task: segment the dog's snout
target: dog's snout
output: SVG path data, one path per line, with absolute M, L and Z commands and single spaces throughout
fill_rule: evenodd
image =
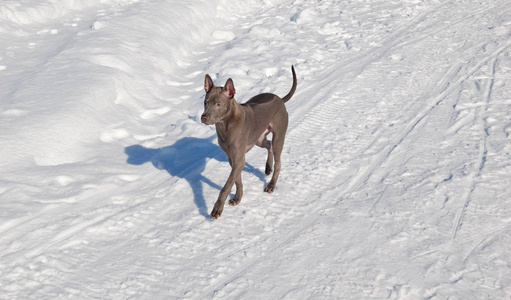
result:
M 202 114 L 201 118 L 201 122 L 205 124 L 207 124 L 209 118 L 207 114 Z

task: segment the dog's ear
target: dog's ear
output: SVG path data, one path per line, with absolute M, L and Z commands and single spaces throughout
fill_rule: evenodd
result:
M 235 91 L 234 85 L 232 80 L 230 77 L 226 82 L 223 88 L 222 92 L 227 96 L 231 98 L 234 97 Z
M 206 93 L 208 93 L 214 86 L 213 82 L 211 78 L 208 74 L 206 74 L 205 79 L 204 88 Z

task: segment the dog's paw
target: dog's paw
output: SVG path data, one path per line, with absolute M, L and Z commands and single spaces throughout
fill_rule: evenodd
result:
M 229 205 L 232 206 L 236 206 L 241 202 L 241 198 L 236 198 L 236 197 L 234 198 L 229 200 Z
M 215 203 L 214 207 L 211 213 L 211 219 L 217 219 L 221 216 L 223 209 L 223 204 Z
M 216 220 L 214 219 L 218 219 L 221 215 L 221 212 L 219 212 L 214 209 L 211 213 L 211 219 Z
M 271 183 L 270 183 L 265 187 L 264 192 L 265 192 L 270 194 L 274 192 L 275 188 L 275 185 Z

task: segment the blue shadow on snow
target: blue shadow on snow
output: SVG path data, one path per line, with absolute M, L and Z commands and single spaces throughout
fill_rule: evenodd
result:
M 193 191 L 194 197 L 194 202 L 197 207 L 200 214 L 207 218 L 210 218 L 203 193 L 203 182 L 220 191 L 222 187 L 202 175 L 208 158 L 213 158 L 222 162 L 228 162 L 227 157 L 220 147 L 212 142 L 215 136 L 207 138 L 198 138 L 188 137 L 180 139 L 173 145 L 156 149 L 146 148 L 140 145 L 133 145 L 125 148 L 125 152 L 128 156 L 127 163 L 134 165 L 141 165 L 150 161 L 156 169 L 167 171 L 170 175 L 185 179 L 190 185 Z M 263 172 L 246 163 L 244 170 L 253 174 L 258 177 L 261 181 L 265 182 L 265 176 Z M 227 172 L 225 181 L 229 175 Z M 214 195 L 215 201 L 218 195 Z

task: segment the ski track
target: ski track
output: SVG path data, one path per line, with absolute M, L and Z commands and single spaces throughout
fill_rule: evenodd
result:
M 486 105 L 484 108 L 476 108 L 476 113 L 481 135 L 479 146 L 479 151 L 477 161 L 472 165 L 474 166 L 470 178 L 470 182 L 466 196 L 464 196 L 464 202 L 457 215 L 454 227 L 452 231 L 452 239 L 455 239 L 462 222 L 465 211 L 471 200 L 471 196 L 472 192 L 475 188 L 475 181 L 480 175 L 487 157 L 486 132 L 487 125 L 485 123 L 482 116 L 487 106 L 490 102 L 493 83 L 493 78 L 495 75 L 495 68 L 498 55 L 508 47 L 511 43 L 509 43 L 491 55 L 483 62 L 490 61 L 488 65 L 490 78 L 485 81 L 485 88 L 482 95 L 485 101 Z M 477 66 L 481 66 L 484 64 L 482 63 Z
M 220 150 L 207 160 L 194 162 L 171 176 L 163 170 L 156 177 L 150 172 L 129 181 L 130 177 L 107 177 L 97 189 L 85 189 L 63 203 L 48 204 L 36 213 L 0 225 L 3 274 L 10 274 L 0 285 L 11 296 L 16 296 L 16 288 L 24 285 L 43 286 L 45 281 L 54 281 L 45 291 L 82 297 L 105 297 L 104 289 L 114 298 L 140 297 L 152 293 L 164 298 L 245 298 L 257 295 L 257 288 L 274 299 L 288 299 L 314 295 L 320 297 L 352 296 L 400 298 L 415 296 L 428 298 L 447 295 L 436 282 L 426 282 L 422 288 L 413 277 L 404 283 L 407 274 L 420 267 L 414 265 L 398 274 L 379 265 L 375 282 L 347 269 L 345 278 L 336 282 L 333 269 L 315 279 L 312 274 L 325 263 L 324 258 L 351 253 L 354 262 L 361 258 L 351 252 L 361 240 L 348 235 L 358 229 L 383 242 L 371 229 L 383 224 L 388 216 L 372 219 L 373 224 L 363 223 L 356 218 L 372 216 L 394 195 L 389 185 L 372 185 L 386 180 L 388 165 L 396 162 L 402 148 L 416 139 L 414 135 L 452 95 L 458 92 L 487 65 L 483 89 L 479 90 L 478 104 L 455 103 L 473 112 L 473 117 L 460 118 L 444 133 L 448 139 L 475 121 L 479 138 L 477 155 L 463 181 L 465 193 L 460 197 L 448 241 L 432 244 L 420 244 L 419 249 L 411 249 L 407 258 L 414 262 L 425 260 L 433 268 L 430 257 L 473 242 L 460 256 L 464 265 L 490 239 L 509 230 L 509 224 L 494 226 L 483 232 L 459 238 L 468 208 L 475 200 L 473 194 L 488 159 L 487 120 L 499 59 L 511 43 L 507 42 L 482 58 L 479 50 L 495 41 L 485 41 L 474 45 L 460 61 L 453 62 L 431 87 L 401 107 L 387 100 L 403 113 L 390 128 L 380 128 L 386 121 L 373 113 L 370 102 L 358 110 L 344 87 L 357 88 L 359 78 L 387 59 L 391 54 L 422 44 L 430 37 L 482 15 L 510 2 L 506 0 L 457 17 L 445 25 L 435 25 L 439 14 L 457 1 L 445 1 L 425 10 L 392 30 L 388 37 L 369 50 L 345 59 L 332 54 L 337 62 L 332 66 L 325 62 L 318 70 L 300 73 L 308 67 L 304 54 L 297 54 L 298 91 L 289 103 L 290 121 L 283 158 L 283 171 L 275 195 L 262 195 L 261 171 L 265 157 L 259 149 L 246 155 L 249 165 L 243 174 L 246 189 L 243 203 L 237 208 L 226 207 L 221 220 L 213 222 L 198 213 L 201 209 L 191 203 L 192 189 L 200 184 L 207 209 L 211 208 L 229 168 Z M 210 63 L 207 70 L 219 72 L 220 81 L 233 70 L 242 70 L 247 64 L 236 47 L 249 45 L 259 37 L 248 29 L 253 24 L 270 24 L 278 11 L 292 15 L 290 7 L 303 7 L 308 1 L 294 1 L 293 5 L 281 4 L 256 16 L 244 16 L 215 34 L 220 41 L 202 46 L 190 60 Z M 87 277 L 88 288 L 80 290 L 80 274 L 60 280 L 54 279 L 63 273 L 72 274 L 70 260 L 83 268 L 84 276 L 97 276 L 93 268 L 105 265 L 133 264 L 131 270 L 120 270 L 118 276 L 111 274 L 101 275 L 104 282 L 98 283 Z M 280 274 L 296 274 L 307 290 L 295 290 L 287 285 L 270 287 L 265 272 Z M 311 246 L 316 251 L 312 257 L 299 256 L 295 261 L 291 255 L 306 244 L 296 242 L 309 239 L 326 247 Z M 102 248 L 110 238 L 116 244 L 86 258 L 87 253 L 72 249 L 77 245 Z M 140 116 L 148 121 L 170 112 L 168 108 L 146 109 Z M 290 73 L 278 71 L 278 94 L 284 93 L 289 85 Z M 322 230 L 346 242 L 316 241 L 314 236 Z M 358 113 L 365 118 L 365 125 L 349 124 L 342 118 Z M 192 65 L 184 71 L 192 78 L 204 76 L 198 66 Z M 277 77 L 250 74 L 264 86 Z M 185 92 L 196 80 L 184 82 L 169 83 Z M 257 87 L 248 88 L 240 72 L 239 90 L 257 92 Z M 326 279 L 323 291 L 312 286 L 322 278 L 335 281 L 329 287 Z M 136 260 L 147 256 L 153 258 L 147 270 Z M 353 231 L 340 232 L 328 227 L 329 222 Z M 173 291 L 158 277 L 181 285 Z M 306 36 L 316 29 L 300 26 L 298 30 Z M 403 231 L 390 233 L 389 239 L 399 241 Z M 340 283 L 354 290 L 338 295 Z M 182 247 L 193 249 L 207 254 L 183 253 Z M 167 259 L 168 266 L 157 267 L 161 258 Z M 292 60 L 279 58 L 277 67 Z M 55 220 L 40 220 L 47 215 L 55 216 Z M 456 278 L 452 284 L 463 278 L 463 269 Z M 178 272 L 189 270 L 180 281 Z M 395 165 L 396 170 L 406 165 L 406 161 Z M 367 200 L 357 198 L 365 190 Z M 375 254 L 361 253 L 372 260 Z M 339 120 L 340 125 L 332 126 L 332 120 Z M 154 170 L 151 165 L 140 172 Z M 116 137 L 112 130 L 106 138 Z M 36 237 L 39 232 L 44 235 L 43 240 Z M 269 67 L 265 74 L 275 74 Z M 240 35 L 233 41 L 232 32 Z M 305 101 L 297 101 L 304 96 L 310 97 Z M 424 177 L 417 186 L 430 179 Z M 164 137 L 156 133 L 154 140 Z M 305 51 L 314 51 L 311 44 Z M 146 285 L 136 285 L 145 279 Z M 211 181 L 208 185 L 200 176 Z M 64 47 L 53 54 L 58 56 Z M 187 199 L 183 203 L 173 199 Z M 351 204 L 357 199 L 362 203 Z M 265 65 L 258 60 L 254 64 Z

